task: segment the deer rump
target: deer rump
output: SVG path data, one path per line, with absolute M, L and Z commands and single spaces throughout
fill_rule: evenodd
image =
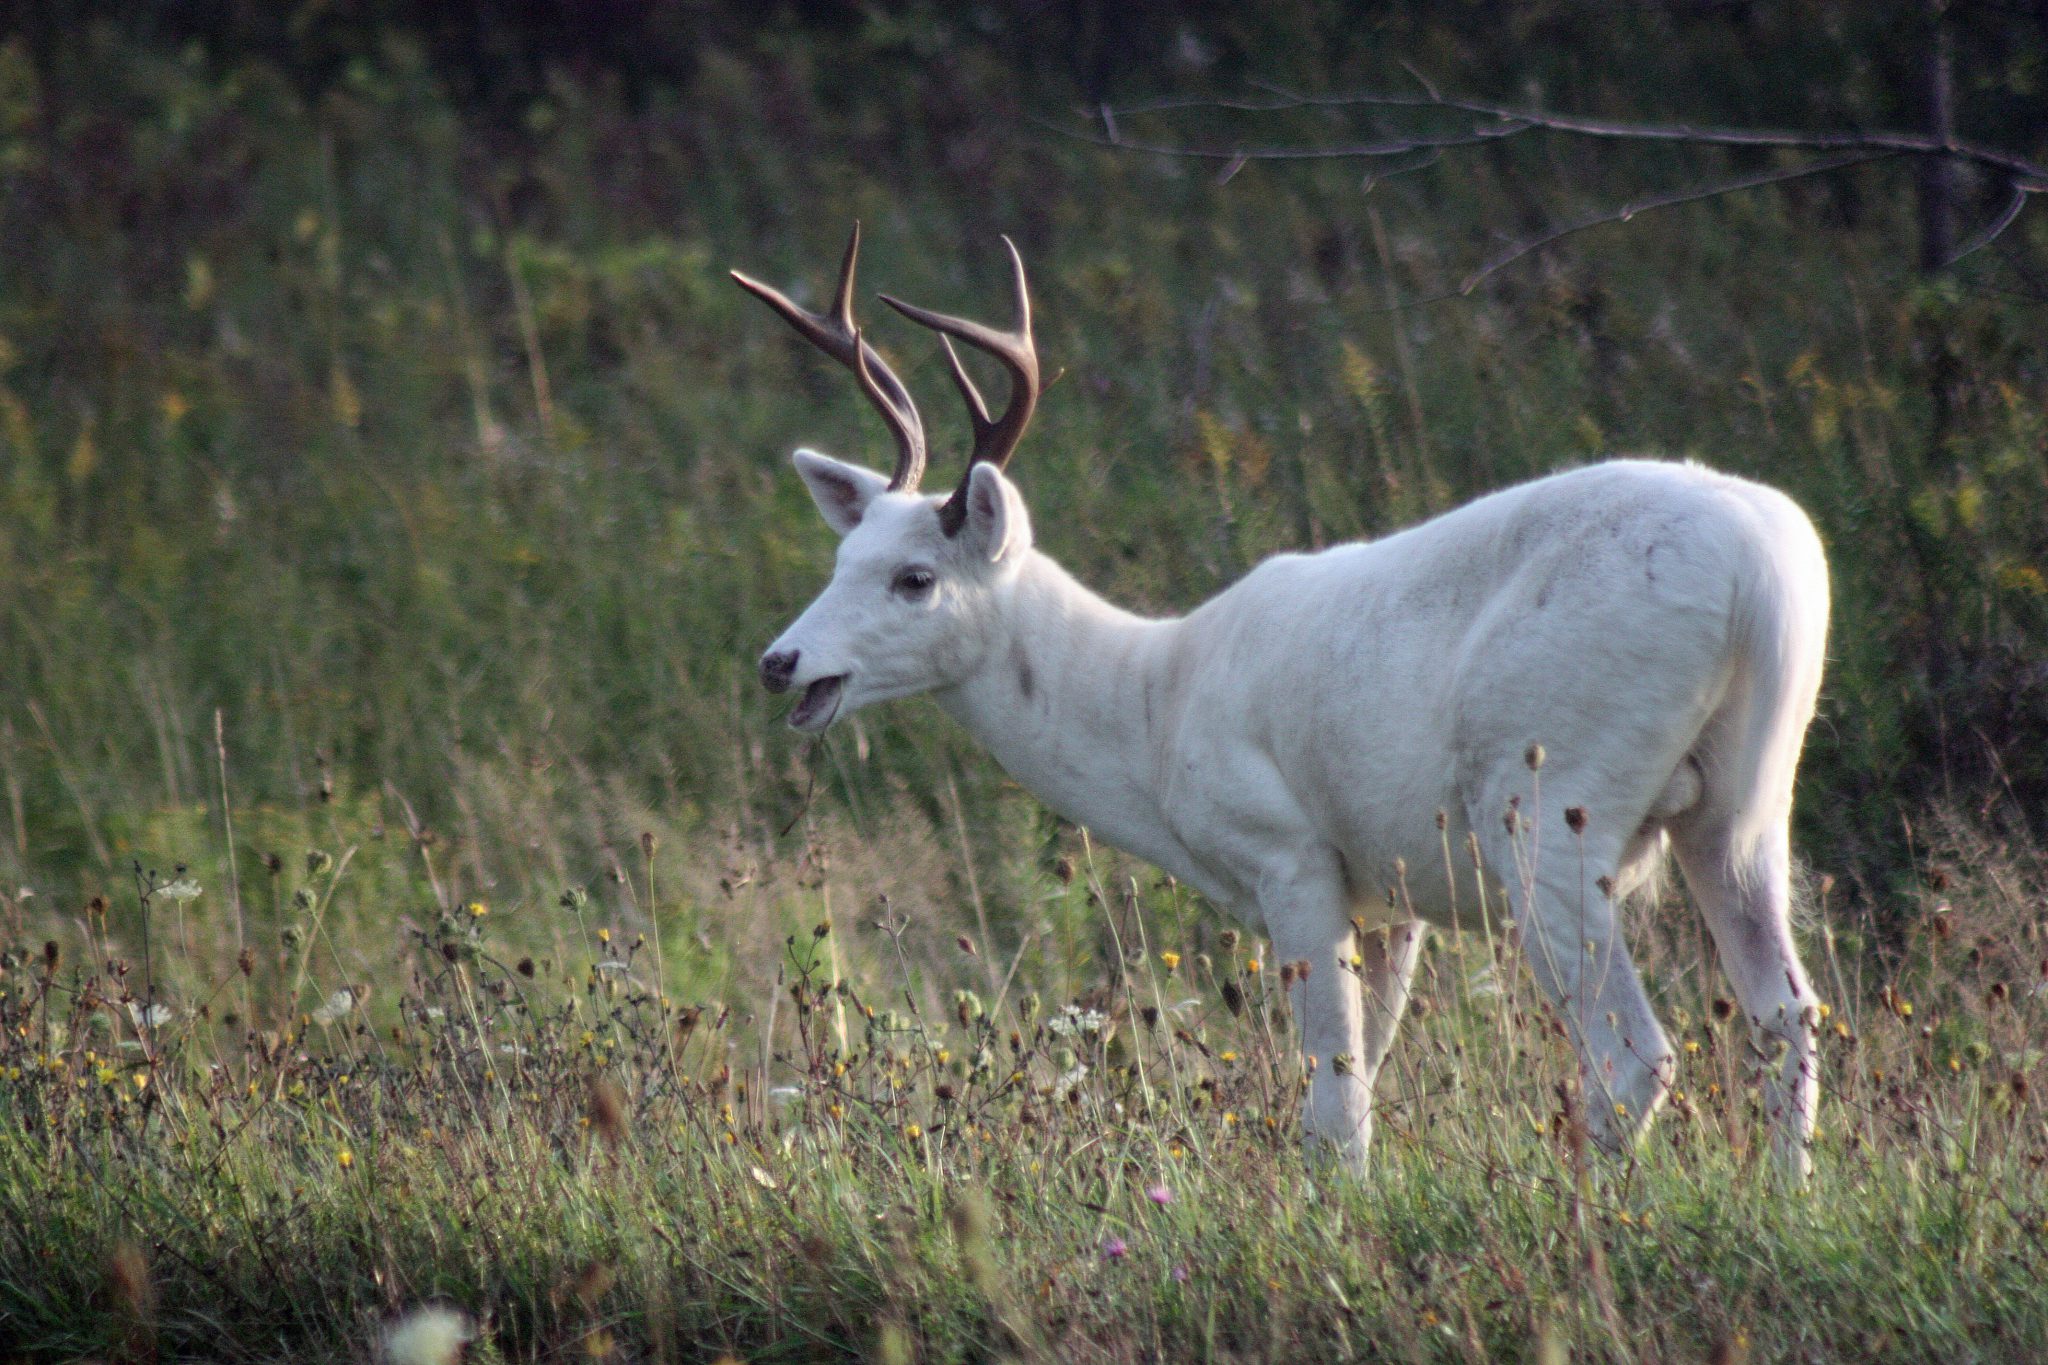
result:
M 1460 899 L 1445 872 L 1439 810 L 1462 851 L 1464 830 L 1504 825 L 1513 809 L 1526 856 L 1572 857 L 1577 843 L 1555 826 L 1568 807 L 1584 811 L 1586 830 L 1626 834 L 1610 859 L 1588 869 L 1588 893 L 1624 894 L 1646 874 L 1672 820 L 1725 824 L 1731 861 L 1741 862 L 1789 805 L 1795 767 L 1818 687 L 1827 608 L 1827 569 L 1809 522 L 1778 492 L 1692 465 L 1616 460 L 1514 487 L 1377 542 L 1274 557 L 1190 615 L 1172 646 L 1177 656 L 1144 706 L 1162 734 L 1159 774 L 1174 825 L 1199 825 L 1215 786 L 1243 801 L 1255 779 L 1276 784 L 1342 858 L 1356 908 L 1382 921 L 1414 915 L 1447 928 L 1477 913 L 1475 887 Z M 1535 781 L 1525 762 L 1532 743 L 1543 746 L 1548 767 Z M 1504 882 L 1516 874 L 1512 860 L 1491 869 Z

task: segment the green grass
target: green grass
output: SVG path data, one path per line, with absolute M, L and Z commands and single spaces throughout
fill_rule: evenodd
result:
M 1052 878 L 1044 913 L 1089 922 L 1126 947 L 1053 996 L 1022 985 L 1059 975 L 1045 959 L 1018 971 L 895 919 L 821 912 L 843 888 L 835 873 L 788 867 L 777 914 L 743 887 L 722 914 L 792 924 L 753 986 L 657 996 L 654 942 L 632 926 L 662 923 L 668 980 L 707 980 L 704 954 L 679 927 L 589 897 L 559 905 L 460 906 L 385 943 L 369 988 L 327 964 L 331 922 L 237 965 L 218 908 L 152 897 L 155 965 L 120 956 L 95 910 L 77 940 L 9 953 L 0 987 L 0 1199 L 13 1215 L 0 1250 L 0 1317 L 18 1359 L 362 1360 L 403 1313 L 443 1304 L 478 1324 L 473 1359 L 1380 1359 L 2026 1359 L 2048 1350 L 2048 1126 L 2028 1085 L 2045 1023 L 2035 950 L 2048 865 L 1961 841 L 1939 850 L 1954 878 L 1884 968 L 1838 933 L 1806 948 L 1832 998 L 1816 1177 L 1788 1193 L 1765 1154 L 1748 1049 L 1688 912 L 1646 906 L 1636 947 L 1683 1050 L 1676 1102 L 1631 1157 L 1592 1156 L 1582 1139 L 1568 1053 L 1506 939 L 1432 939 L 1413 1017 L 1382 1080 L 1372 1174 L 1360 1181 L 1303 1160 L 1294 1116 L 1300 1078 L 1277 964 L 1180 901 L 1077 846 L 1072 884 Z M 425 850 L 387 846 L 303 875 L 314 918 L 344 880 Z M 154 1028 L 139 1013 L 151 997 L 174 1003 Z

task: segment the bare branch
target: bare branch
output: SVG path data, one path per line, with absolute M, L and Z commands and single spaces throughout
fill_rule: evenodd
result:
M 1410 69 L 1424 89 L 1422 96 L 1367 92 L 1320 95 L 1296 91 L 1268 82 L 1254 83 L 1274 97 L 1261 103 L 1210 101 L 1208 108 L 1269 112 L 1294 108 L 1373 107 L 1454 111 L 1494 119 L 1516 132 L 1537 129 L 1593 138 L 1824 151 L 1873 151 L 1946 156 L 1985 167 L 2020 181 L 2028 192 L 2048 192 L 2048 167 L 2004 150 L 1957 138 L 1885 131 L 1811 132 L 1793 129 L 1741 128 L 1717 125 L 1596 119 L 1440 94 L 1424 77 Z M 1334 157 L 1389 154 L 1343 146 L 1287 149 L 1298 155 L 1317 152 Z M 1490 140 L 1507 134 L 1489 128 L 1479 140 Z M 1180 109 L 1200 107 L 1197 101 L 1177 104 Z M 1415 145 L 1454 145 L 1423 140 Z
M 1464 296 L 1487 278 L 1531 252 L 1569 236 L 1599 226 L 1628 221 L 1643 213 L 1841 169 L 1897 155 L 1889 151 L 1850 152 L 1791 167 L 1720 180 L 1688 189 L 1631 201 L 1617 208 L 1575 220 L 1534 237 L 1522 239 L 1489 259 L 1463 280 L 1454 294 Z
M 1490 276 L 1532 252 L 1573 234 L 1652 211 L 1900 156 L 1914 156 L 1975 165 L 2007 185 L 2010 197 L 1996 219 L 1941 263 L 1943 269 L 1990 245 L 2018 219 L 2030 195 L 2048 193 L 2048 167 L 2012 152 L 1956 138 L 1946 127 L 1931 135 L 1882 131 L 1825 131 L 1599 119 L 1444 94 L 1421 70 L 1402 64 L 1421 92 L 1306 93 L 1267 81 L 1253 81 L 1258 98 L 1172 98 L 1097 111 L 1103 133 L 1060 127 L 1064 134 L 1127 151 L 1226 162 L 1220 182 L 1227 182 L 1248 162 L 1417 157 L 1395 169 L 1367 174 L 1365 189 L 1385 177 L 1432 164 L 1450 150 L 1501 142 L 1536 131 L 1593 139 L 1818 153 L 1801 164 L 1721 179 L 1687 189 L 1640 199 L 1569 222 L 1506 247 L 1467 276 L 1456 290 L 1418 303 L 1465 295 Z M 1290 110 L 1357 108 L 1461 115 L 1477 121 L 1462 129 L 1417 132 L 1321 145 L 1210 145 L 1149 141 L 1130 136 L 1127 121 L 1140 116 L 1197 111 L 1268 114 Z
M 1478 128 L 1466 133 L 1394 137 L 1364 142 L 1308 147 L 1275 144 L 1259 146 L 1205 146 L 1145 142 L 1125 135 L 1117 121 L 1133 112 L 1104 107 L 1098 112 L 1106 131 L 1100 134 L 1042 120 L 1041 125 L 1065 136 L 1106 147 L 1149 154 L 1230 162 L 1260 160 L 1276 161 L 1381 158 L 1420 152 L 1481 145 L 1529 131 L 1531 125 L 1506 125 Z
M 2013 183 L 2008 201 L 1996 219 L 1941 263 L 1941 268 L 1946 269 L 1991 244 L 2017 219 L 2025 207 L 2032 191 L 2020 184 Z

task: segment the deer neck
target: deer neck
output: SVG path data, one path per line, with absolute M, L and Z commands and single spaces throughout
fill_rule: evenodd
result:
M 1001 596 L 984 665 L 963 683 L 939 692 L 935 698 L 1015 778 L 1057 812 L 1113 844 L 1186 878 L 1192 872 L 1186 852 L 1166 824 L 1157 789 L 1167 735 L 1172 646 L 1181 622 L 1143 618 L 1110 604 L 1074 580 L 1062 567 L 1034 549 Z

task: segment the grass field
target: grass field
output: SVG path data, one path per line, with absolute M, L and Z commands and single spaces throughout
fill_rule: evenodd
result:
M 1688 912 L 1647 906 L 1637 944 L 1683 1056 L 1675 1101 L 1638 1153 L 1615 1161 L 1585 1149 L 1562 1029 L 1535 1000 L 1508 931 L 1432 940 L 1409 1026 L 1382 1081 L 1373 1170 L 1362 1182 L 1303 1163 L 1294 1114 L 1301 1084 L 1279 981 L 1294 971 L 1161 886 L 1082 845 L 1043 890 L 1019 965 L 873 906 L 817 844 L 804 864 L 756 869 L 711 912 L 716 921 L 801 923 L 754 964 L 754 994 L 658 996 L 656 981 L 703 980 L 706 950 L 658 913 L 660 850 L 627 862 L 616 895 L 461 905 L 391 936 L 372 981 L 351 975 L 336 942 L 363 942 L 339 921 L 352 880 L 431 867 L 433 846 L 395 836 L 285 866 L 265 890 L 304 904 L 304 930 L 195 977 L 192 963 L 223 961 L 223 916 L 174 882 L 149 898 L 154 967 L 107 942 L 112 908 L 89 909 L 75 938 L 8 955 L 0 1008 L 0 1197 L 11 1215 L 0 1253 L 0 1317 L 20 1358 L 365 1360 L 406 1313 L 441 1305 L 472 1315 L 476 1359 L 1230 1359 L 2018 1360 L 2048 1351 L 2048 1125 L 2028 1084 L 2043 1036 L 2042 909 L 2048 866 L 1962 841 L 1937 845 L 1955 880 L 1915 914 L 1905 952 L 1878 972 L 1863 937 L 1817 916 L 1808 949 L 1832 1002 L 1815 1181 L 1787 1192 L 1764 1155 L 1749 1045 Z M 1119 944 L 1124 956 L 1065 957 L 1062 928 Z
M 1690 159 L 1522 143 L 1371 186 L 1348 164 L 1216 169 L 1099 149 L 982 47 L 929 52 L 880 21 L 697 53 L 688 89 L 641 98 L 561 73 L 507 120 L 476 117 L 401 38 L 348 61 L 314 94 L 258 57 L 228 63 L 91 29 L 50 68 L 15 39 L 0 51 L 0 1360 L 373 1360 L 405 1316 L 438 1304 L 464 1315 L 474 1360 L 2010 1360 L 2048 1357 L 2048 1134 L 2038 1084 L 2048 1001 L 2048 521 L 2048 388 L 2034 305 L 1992 259 L 1934 283 L 1912 273 L 1905 171 L 1889 166 L 1668 212 L 1550 249 L 1463 299 L 1420 307 L 1516 232 L 1701 173 Z M 858 217 L 867 286 L 970 314 L 999 312 L 1002 231 L 1025 250 L 1052 387 L 1016 466 L 1043 546 L 1119 602 L 1180 611 L 1273 551 L 1386 532 L 1505 483 L 1619 451 L 1691 456 L 1786 488 L 1821 526 L 1836 580 L 1830 672 L 1801 783 L 1802 948 L 1830 1007 L 1816 1179 L 1787 1192 L 1761 1157 L 1748 1047 L 1681 887 L 1640 909 L 1633 949 L 1682 1054 L 1680 1099 L 1626 1160 L 1583 1150 L 1567 1050 L 1518 963 L 1510 926 L 1433 941 L 1412 1019 L 1382 1080 L 1372 1175 L 1355 1182 L 1303 1162 L 1284 970 L 1194 896 L 1047 815 L 921 701 L 856 716 L 815 747 L 789 737 L 751 677 L 758 650 L 824 580 L 832 547 L 785 459 L 798 442 L 879 461 L 882 441 L 848 384 L 723 278 L 735 266 L 816 297 Z M 873 309 L 876 334 L 925 401 L 942 480 L 964 439 L 936 353 Z M 1545 52 L 1557 99 L 1597 107 L 1622 88 Z M 2005 245 L 2040 255 L 2038 212 Z M 1460 50 L 1424 25 L 1410 55 Z M 1437 874 L 1478 881 L 1457 847 Z

